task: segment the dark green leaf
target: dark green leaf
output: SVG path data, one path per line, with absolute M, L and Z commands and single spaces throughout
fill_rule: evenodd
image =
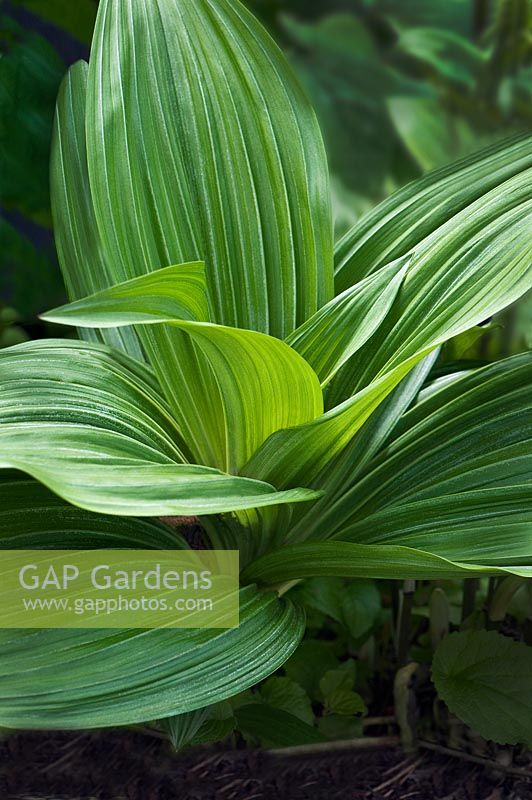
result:
M 189 712 L 232 696 L 271 674 L 289 657 L 303 633 L 304 621 L 302 614 L 286 601 L 248 587 L 240 593 L 240 627 L 222 631 L 214 629 L 88 630 L 0 630 L 2 657 L 0 664 L 0 726 L 16 728 L 74 728 L 125 725 Z
M 491 631 L 468 631 L 449 635 L 441 642 L 434 657 L 432 675 L 439 695 L 447 704 L 452 712 L 486 738 L 504 744 L 522 743 L 532 747 L 532 648 Z
M 322 742 L 324 738 L 316 728 L 312 727 L 295 716 L 283 710 L 272 708 L 262 704 L 253 703 L 238 708 L 235 712 L 238 729 L 267 745 L 275 747 L 283 747 Z

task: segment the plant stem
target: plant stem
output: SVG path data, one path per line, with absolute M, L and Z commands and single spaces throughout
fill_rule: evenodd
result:
M 474 35 L 477 40 L 480 38 L 486 27 L 489 17 L 489 4 L 488 0 L 474 0 L 473 7 L 473 29 Z
M 476 595 L 479 585 L 479 579 L 474 578 L 464 580 L 463 600 L 462 611 L 462 622 L 474 612 L 475 606 Z
M 413 604 L 413 600 L 416 584 L 415 580 L 405 580 L 400 595 L 396 639 L 396 649 L 398 666 L 401 667 L 407 663 L 411 631 L 411 615 Z
M 532 771 L 523 768 L 517 767 L 506 766 L 493 760 L 463 752 L 458 750 L 440 745 L 431 742 L 419 740 L 418 743 L 419 748 L 433 751 L 440 754 L 455 757 L 473 763 L 482 765 L 491 769 L 498 770 L 504 773 L 525 779 L 532 780 Z
M 365 737 L 352 739 L 318 743 L 310 745 L 300 745 L 288 747 L 272 749 L 268 750 L 267 752 L 276 756 L 291 756 L 312 755 L 326 753 L 343 750 L 364 749 L 387 747 L 394 747 L 399 745 L 400 741 L 399 736 L 383 736 L 381 737 Z

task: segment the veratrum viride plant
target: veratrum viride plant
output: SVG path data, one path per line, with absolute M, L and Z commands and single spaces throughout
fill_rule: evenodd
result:
M 531 286 L 532 136 L 520 136 L 412 183 L 373 210 L 334 247 L 326 159 L 315 115 L 278 48 L 238 0 L 101 0 L 89 65 L 81 62 L 69 69 L 58 98 L 51 175 L 55 235 L 70 304 L 47 314 L 48 319 L 78 327 L 80 340 L 69 338 L 25 343 L 0 352 L 0 516 L 3 548 L 188 547 L 178 532 L 159 520 L 168 515 L 199 515 L 211 546 L 241 550 L 241 626 L 230 630 L 0 630 L 0 726 L 22 728 L 90 728 L 174 717 L 191 726 L 190 714 L 239 693 L 277 670 L 293 652 L 304 632 L 304 612 L 277 590 L 308 575 L 426 579 L 505 574 L 532 575 L 531 415 L 532 357 L 527 353 L 434 381 L 430 373 L 440 345 L 517 301 Z

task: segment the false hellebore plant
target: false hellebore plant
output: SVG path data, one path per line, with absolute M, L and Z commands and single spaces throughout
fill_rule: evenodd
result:
M 238 0 L 101 0 L 89 65 L 79 62 L 67 74 L 58 99 L 51 173 L 56 244 L 71 302 L 45 318 L 78 327 L 82 340 L 58 339 L 22 344 L 0 352 L 0 439 L 2 546 L 186 548 L 179 533 L 158 520 L 167 515 L 199 515 L 211 546 L 241 550 L 240 627 L 229 630 L 53 630 L 0 632 L 0 725 L 19 727 L 85 727 L 124 724 L 179 715 L 212 705 L 255 684 L 281 666 L 302 639 L 304 612 L 275 589 L 308 575 L 424 579 L 514 573 L 528 576 L 532 561 L 530 463 L 532 358 L 525 354 L 433 381 L 431 370 L 441 343 L 473 328 L 520 297 L 531 286 L 532 137 L 521 136 L 413 183 L 373 210 L 334 247 L 326 159 L 315 115 L 278 48 Z

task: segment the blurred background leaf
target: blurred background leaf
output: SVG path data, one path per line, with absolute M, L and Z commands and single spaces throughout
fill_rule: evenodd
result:
M 52 0 L 12 0 L 14 5 L 23 8 L 40 16 L 66 31 L 81 42 L 90 45 L 97 9 L 97 2 L 93 0 Z
M 15 0 L 2 3 L 0 14 L 0 229 L 1 256 L 0 275 L 0 314 L 3 302 L 16 309 L 18 322 L 26 332 L 19 328 L 17 335 L 41 336 L 44 328 L 37 320 L 38 313 L 64 299 L 64 292 L 53 241 L 48 178 L 51 133 L 58 87 L 68 64 L 87 55 L 87 46 L 91 39 L 97 3 L 91 0 Z M 0 337 L 0 347 L 14 343 L 12 331 Z M 12 325 L 4 323 L 4 332 Z

